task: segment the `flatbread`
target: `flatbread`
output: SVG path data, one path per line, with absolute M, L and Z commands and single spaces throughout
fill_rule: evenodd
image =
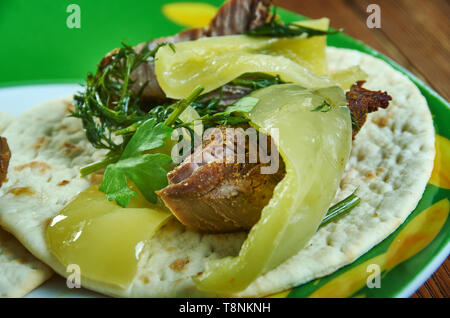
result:
M 51 277 L 53 271 L 47 266 L 38 260 L 33 256 L 10 234 L 0 228 L 0 298 L 7 297 L 22 297 Z M 12 115 L 8 113 L 0 111 L 0 135 L 14 119 Z
M 368 120 L 356 138 L 347 168 L 335 201 L 339 201 L 359 187 L 358 195 L 362 200 L 361 204 L 344 217 L 321 228 L 313 237 L 304 249 L 277 268 L 260 277 L 244 291 L 234 296 L 263 296 L 284 290 L 330 273 L 353 261 L 389 235 L 402 223 L 416 206 L 431 174 L 434 158 L 434 131 L 432 119 L 425 100 L 415 85 L 404 76 L 383 61 L 357 51 L 343 49 L 327 48 L 330 70 L 335 71 L 353 65 L 360 65 L 369 75 L 366 88 L 386 90 L 393 98 L 390 108 L 369 115 Z M 0 191 L 0 224 L 6 227 L 35 255 L 63 276 L 67 275 L 64 268 L 48 250 L 45 240 L 45 230 L 49 222 L 70 199 L 89 185 L 89 180 L 79 177 L 79 167 L 102 158 L 102 153 L 93 149 L 84 136 L 79 121 L 73 118 L 66 118 L 69 100 L 58 100 L 48 102 L 26 112 L 5 131 L 11 146 L 13 155 L 9 180 Z M 197 290 L 191 277 L 204 270 L 206 262 L 213 259 L 236 255 L 246 237 L 245 233 L 214 235 L 204 235 L 187 230 L 174 219 L 159 230 L 142 252 L 135 279 L 127 289 L 120 289 L 110 285 L 83 279 L 82 286 L 108 295 L 132 297 L 178 297 L 215 296 Z M 31 187 L 35 194 L 25 197 L 15 196 L 9 192 L 15 187 Z M 70 181 L 65 186 L 57 185 L 63 180 Z M 42 144 L 37 151 L 32 148 L 35 144 Z
M 5 231 L 0 229 L 0 298 L 9 297 L 22 297 L 24 296 L 47 280 L 52 276 L 53 272 L 50 268 L 38 260 L 31 254 L 10 234 Z

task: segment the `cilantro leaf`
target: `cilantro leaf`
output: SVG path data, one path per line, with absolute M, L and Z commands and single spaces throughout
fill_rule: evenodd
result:
M 137 193 L 129 188 L 128 180 L 132 181 L 145 197 L 149 201 L 155 203 L 157 198 L 155 191 L 167 186 L 167 172 L 166 167 L 172 163 L 171 157 L 167 155 L 159 153 L 145 153 L 151 150 L 161 147 L 166 143 L 163 141 L 169 138 L 173 129 L 167 126 L 163 123 L 157 123 L 156 119 L 152 118 L 143 123 L 137 130 L 127 145 L 118 162 L 108 165 L 101 185 L 99 189 L 107 195 L 108 200 L 112 201 L 116 201 L 118 205 L 125 207 L 129 204 L 132 197 L 137 197 Z

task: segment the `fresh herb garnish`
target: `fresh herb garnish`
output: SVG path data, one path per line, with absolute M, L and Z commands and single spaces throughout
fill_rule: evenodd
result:
M 212 114 L 207 114 L 199 118 L 206 127 L 221 125 L 236 125 L 242 123 L 248 122 L 250 120 L 247 118 L 239 115 L 239 114 L 246 113 L 250 112 L 253 108 L 258 102 L 258 99 L 250 96 L 247 96 L 240 99 L 233 104 L 227 107 L 223 112 L 219 112 Z M 185 123 L 185 125 L 191 125 L 194 123 Z M 232 116 L 233 113 L 239 116 Z
M 336 34 L 343 31 L 341 30 L 330 30 L 324 31 L 298 25 L 294 23 L 287 23 L 285 24 L 276 20 L 276 7 L 274 7 L 274 12 L 269 22 L 263 24 L 256 28 L 252 30 L 247 31 L 246 34 L 250 36 L 259 36 L 282 37 L 287 37 L 306 36 L 307 38 L 315 36 L 329 35 Z
M 341 201 L 329 208 L 329 209 L 327 213 L 322 221 L 320 225 L 320 227 L 325 225 L 335 219 L 349 212 L 354 208 L 361 202 L 360 198 L 356 196 L 356 189 L 353 193 Z
M 229 110 L 233 108 L 224 109 L 223 100 L 223 96 L 224 86 L 222 86 L 219 91 L 219 96 L 206 99 L 202 96 L 196 101 L 191 104 L 191 105 L 198 113 L 205 129 L 219 125 L 237 125 L 250 121 L 246 118 L 241 116 L 233 116 Z M 279 76 L 274 76 L 262 73 L 246 73 L 226 84 L 228 87 L 246 87 L 250 89 L 245 94 L 249 94 L 253 91 L 273 85 L 282 84 L 284 83 Z M 242 105 L 243 101 L 249 101 L 251 100 L 244 97 L 233 105 Z
M 181 100 L 178 102 L 174 104 L 174 110 L 170 115 L 165 121 L 165 125 L 169 126 L 173 125 L 184 110 L 193 102 L 199 97 L 204 88 L 200 86 L 195 88 L 191 94 L 185 99 Z
M 320 111 L 321 112 L 328 112 L 333 108 L 328 102 L 324 100 L 321 105 L 318 106 L 312 110 L 310 111 L 316 112 Z
M 142 102 L 140 98 L 145 85 L 138 90 L 132 88 L 133 82 L 131 75 L 133 71 L 150 58 L 154 56 L 159 47 L 167 44 L 161 44 L 151 51 L 146 44 L 139 53 L 129 45 L 122 43 L 122 47 L 106 58 L 107 62 L 100 63 L 95 74 L 89 73 L 87 78 L 85 91 L 75 95 L 75 110 L 72 112 L 72 116 L 81 119 L 88 139 L 95 148 L 103 149 L 107 149 L 114 153 L 118 153 L 122 151 L 127 142 L 127 137 L 122 144 L 114 140 L 112 136 L 113 132 L 124 128 L 134 123 L 148 119 L 150 115 L 141 108 Z
M 128 179 L 134 183 L 148 201 L 155 203 L 157 198 L 155 191 L 167 186 L 167 172 L 166 168 L 172 163 L 171 157 L 165 154 L 157 153 L 147 153 L 151 150 L 161 147 L 170 136 L 173 129 L 163 123 L 157 123 L 156 119 L 152 118 L 144 122 L 137 130 L 125 148 L 118 162 L 110 164 L 107 166 L 101 185 L 99 189 L 107 195 L 108 200 L 112 201 L 116 201 L 118 205 L 125 207 L 128 205 L 132 197 L 137 197 L 137 193 L 129 188 Z
M 274 76 L 262 73 L 249 73 L 241 76 L 230 82 L 230 84 L 235 85 L 249 87 L 254 90 L 267 87 L 273 85 L 281 84 L 285 82 L 283 82 L 278 75 Z
M 96 171 L 106 168 L 107 166 L 116 162 L 120 159 L 126 148 L 129 142 L 131 142 L 132 138 L 139 128 L 149 120 L 146 115 L 139 120 L 126 127 L 119 129 L 114 132 L 114 135 L 122 135 L 125 141 L 117 148 L 109 152 L 104 160 L 97 162 L 81 168 L 81 175 L 86 176 Z M 162 117 L 162 119 L 157 116 L 149 115 L 150 119 L 152 119 L 157 123 L 164 123 L 167 127 L 177 123 L 180 127 L 183 123 L 178 118 L 184 109 L 193 101 L 198 98 L 203 90 L 203 87 L 197 87 L 187 98 L 164 107 L 166 116 Z

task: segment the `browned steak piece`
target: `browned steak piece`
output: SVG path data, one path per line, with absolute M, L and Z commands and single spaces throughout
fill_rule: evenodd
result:
M 204 37 L 232 35 L 237 34 L 242 34 L 261 25 L 268 19 L 270 12 L 271 0 L 228 0 L 221 6 L 216 15 L 207 27 L 203 28 L 189 29 L 172 36 L 160 38 L 154 40 L 148 43 L 142 43 L 136 46 L 136 51 L 140 52 L 144 47 L 148 45 L 150 49 L 156 48 L 158 44 L 165 42 L 171 43 L 175 43 L 194 40 Z M 146 84 L 141 96 L 142 100 L 158 102 L 164 101 L 166 97 L 158 83 L 154 71 L 154 63 L 153 59 L 149 59 L 148 63 L 143 63 L 130 75 L 133 82 L 133 90 L 138 91 Z M 100 67 L 104 67 L 111 62 L 111 57 L 115 49 L 104 57 L 100 63 Z
M 0 187 L 1 187 L 6 178 L 10 159 L 11 157 L 11 152 L 8 145 L 6 138 L 0 137 Z
M 357 125 L 353 124 L 353 129 L 352 134 L 354 139 L 361 128 L 365 122 L 367 117 L 367 114 L 378 110 L 378 108 L 387 108 L 389 105 L 389 101 L 393 99 L 386 92 L 376 91 L 371 91 L 364 88 L 362 86 L 366 81 L 359 81 L 352 85 L 351 89 L 346 93 L 346 97 L 348 104 L 348 108 L 350 109 L 353 119 L 356 124 Z
M 160 38 L 155 40 L 150 43 L 150 49 L 154 48 L 159 44 L 164 42 L 175 43 L 194 40 L 204 37 L 210 37 L 231 35 L 242 34 L 259 26 L 265 23 L 270 14 L 271 0 L 228 0 L 221 6 L 215 16 L 206 28 L 201 28 L 189 29 L 172 36 Z
M 278 160 L 278 169 L 270 174 L 261 174 L 261 167 L 268 167 L 249 153 L 250 143 L 245 142 L 244 162 L 240 161 L 235 151 L 228 151 L 232 145 L 225 140 L 233 140 L 233 149 L 239 149 L 235 138 L 244 130 L 233 130 L 232 135 L 227 129 L 225 133 L 225 127 L 220 127 L 225 137 L 220 140 L 216 139 L 206 142 L 199 147 L 176 168 L 168 174 L 169 185 L 157 193 L 166 205 L 183 224 L 192 229 L 203 232 L 222 233 L 249 229 L 259 220 L 262 209 L 271 199 L 275 187 L 285 174 L 284 163 L 278 153 L 271 154 L 271 158 Z M 271 141 L 270 137 L 264 135 L 269 146 Z

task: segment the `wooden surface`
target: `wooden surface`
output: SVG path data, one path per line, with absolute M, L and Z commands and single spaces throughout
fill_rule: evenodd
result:
M 275 4 L 279 6 L 312 18 L 328 17 L 331 21 L 331 26 L 338 29 L 344 27 L 344 32 L 355 38 L 359 39 L 392 59 L 413 73 L 436 90 L 441 95 L 448 100 L 450 96 L 450 24 L 449 20 L 450 12 L 450 1 L 444 0 L 306 0 L 274 0 Z M 421 298 L 439 297 L 448 299 L 450 290 L 449 267 L 449 258 L 438 270 L 412 297 Z M 367 8 L 371 3 L 380 5 L 381 13 L 381 29 L 368 29 L 366 22 L 369 15 Z

